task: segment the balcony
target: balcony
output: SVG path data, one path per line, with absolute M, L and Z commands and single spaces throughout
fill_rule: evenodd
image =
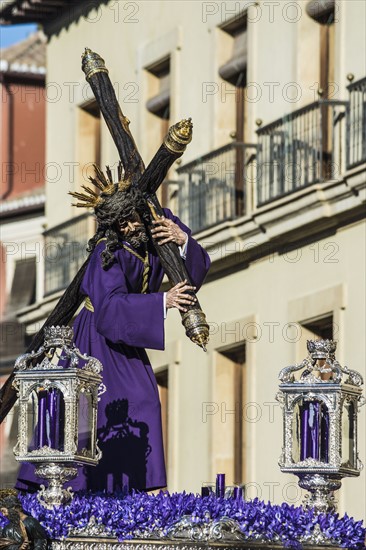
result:
M 257 211 L 260 207 L 280 198 L 317 183 L 329 182 L 333 180 L 341 181 L 346 172 L 366 163 L 366 77 L 348 86 L 349 101 L 320 100 L 293 112 L 257 130 L 258 144 L 232 143 L 203 156 L 178 169 L 179 180 L 178 203 L 179 216 L 189 225 L 194 233 Z
M 347 112 L 347 159 L 346 161 L 347 169 L 351 169 L 360 165 L 366 162 L 366 77 L 353 83 L 348 86 L 349 96 L 349 102 Z
M 250 192 L 251 188 L 247 186 L 247 181 L 254 181 L 254 161 L 256 154 L 256 145 L 233 142 L 195 160 L 177 170 L 179 177 L 179 215 L 191 229 L 194 233 L 225 221 L 234 219 L 243 215 L 251 208 L 252 197 Z
M 45 296 L 66 288 L 70 283 L 85 260 L 87 256 L 86 248 L 88 240 L 93 233 L 94 220 L 90 214 L 86 213 L 61 224 L 44 232 L 45 242 Z
M 257 207 L 261 205 L 310 185 L 339 177 L 344 170 L 344 157 L 346 145 L 346 115 L 348 103 L 344 101 L 320 100 L 302 108 L 273 122 L 258 130 L 257 197 Z

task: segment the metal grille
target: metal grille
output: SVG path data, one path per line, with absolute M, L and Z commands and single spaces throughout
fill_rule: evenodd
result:
M 68 286 L 85 260 L 87 256 L 86 248 L 90 233 L 89 229 L 91 221 L 91 215 L 88 213 L 72 219 L 49 230 L 45 231 L 45 295 L 48 295 L 59 290 L 64 289 Z
M 344 127 L 347 102 L 326 100 L 313 103 L 278 120 L 258 130 L 257 201 L 258 206 L 309 185 L 338 177 L 342 172 L 342 152 L 344 148 L 345 131 Z
M 349 90 L 349 104 L 347 112 L 347 170 L 366 162 L 366 77 L 353 83 L 346 88 Z
M 191 229 L 193 233 L 222 222 L 245 214 L 246 206 L 246 180 L 251 178 L 255 156 L 256 146 L 251 144 L 232 143 L 201 157 L 178 169 L 179 181 L 178 203 L 179 207 L 179 216 Z

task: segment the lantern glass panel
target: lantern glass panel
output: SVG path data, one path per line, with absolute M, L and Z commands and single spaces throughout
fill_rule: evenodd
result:
M 353 401 L 345 400 L 343 404 L 342 413 L 342 464 L 352 466 L 350 467 L 355 467 L 354 444 L 354 405 Z
M 300 454 L 300 460 L 312 459 L 323 462 L 328 463 L 329 459 L 329 414 L 326 405 L 320 400 L 315 399 L 310 401 L 303 401 L 300 414 L 301 418 L 301 426 L 300 431 L 301 435 Z
M 28 449 L 28 453 L 38 448 L 37 445 L 37 435 L 38 413 L 38 396 L 37 391 L 32 391 L 28 398 L 27 407 L 27 433 Z
M 93 408 L 92 395 L 89 393 L 81 392 L 79 395 L 79 409 L 78 432 L 78 452 L 85 450 L 91 452 L 95 451 L 92 448 L 92 436 L 93 414 Z
M 301 427 L 300 418 L 300 404 L 296 403 L 294 407 L 293 413 L 292 424 L 292 435 L 293 433 L 292 442 L 292 458 L 295 463 L 300 461 L 300 431 Z
M 34 435 L 31 442 L 32 449 L 40 449 L 46 446 L 60 451 L 64 450 L 65 405 L 63 393 L 56 387 L 51 387 L 47 389 L 41 387 L 37 389 L 36 400 L 32 401 L 34 402 L 33 429 Z M 30 426 L 29 420 L 27 425 Z

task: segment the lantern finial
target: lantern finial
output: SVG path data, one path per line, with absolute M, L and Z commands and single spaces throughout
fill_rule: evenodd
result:
M 337 346 L 337 342 L 333 340 L 324 340 L 318 339 L 320 340 L 307 340 L 307 348 L 309 353 L 313 359 L 325 359 L 331 356 L 335 357 L 334 356 Z

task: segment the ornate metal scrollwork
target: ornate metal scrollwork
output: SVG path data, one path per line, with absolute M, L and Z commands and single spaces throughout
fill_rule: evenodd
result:
M 60 326 L 52 326 L 45 329 L 45 340 L 43 345 L 36 351 L 24 354 L 18 357 L 15 362 L 15 370 L 20 371 L 28 369 L 41 370 L 45 370 L 60 369 L 59 361 L 65 359 L 70 361 L 70 367 L 74 368 L 79 366 L 80 360 L 84 363 L 82 368 L 88 371 L 98 374 L 102 371 L 103 367 L 100 361 L 97 359 L 81 353 L 79 349 L 73 344 L 73 329 L 69 327 Z M 42 357 L 42 362 L 34 362 L 34 360 Z M 51 361 L 55 354 L 58 361 Z
M 101 523 L 97 523 L 96 519 L 94 515 L 92 515 L 89 520 L 89 521 L 84 527 L 78 528 L 72 528 L 69 530 L 68 537 L 86 537 L 93 538 L 93 537 L 110 538 L 116 540 L 112 533 Z
M 72 496 L 72 491 L 62 488 L 63 483 L 77 475 L 77 469 L 74 464 L 96 465 L 101 457 L 101 452 L 97 445 L 97 418 L 98 388 L 101 383 L 102 364 L 95 358 L 81 353 L 73 343 L 73 330 L 69 327 L 57 327 L 45 328 L 45 339 L 43 344 L 38 350 L 21 356 L 17 359 L 14 386 L 18 392 L 19 404 L 18 440 L 14 450 L 16 460 L 37 464 L 36 474 L 48 481 L 48 488 L 43 487 L 38 496 L 43 505 L 49 508 L 66 503 Z M 84 393 L 87 401 L 88 423 L 90 427 L 90 447 L 79 450 L 79 432 L 81 397 Z M 28 435 L 33 432 L 31 442 Z
M 67 481 L 74 478 L 77 474 L 77 468 L 51 462 L 40 464 L 36 469 L 37 476 L 48 480 L 49 484 L 47 488 L 43 485 L 37 495 L 38 499 L 44 507 L 51 509 L 55 506 L 59 506 L 72 499 L 73 493 L 70 488 L 64 489 L 61 486 Z
M 276 399 L 281 403 L 283 411 L 284 444 L 279 462 L 282 471 L 296 474 L 299 478 L 299 486 L 311 492 L 304 502 L 305 507 L 313 507 L 319 513 L 335 510 L 336 503 L 333 494 L 341 485 L 342 477 L 359 475 L 361 464 L 358 459 L 357 446 L 357 404 L 364 401 L 361 394 L 362 376 L 357 372 L 341 366 L 335 357 L 336 342 L 329 340 L 309 340 L 307 344 L 308 356 L 299 364 L 282 369 L 279 376 L 281 383 Z M 345 428 L 352 437 L 346 447 L 346 456 L 342 456 L 342 432 Z M 295 379 L 294 373 L 302 369 L 300 375 Z

